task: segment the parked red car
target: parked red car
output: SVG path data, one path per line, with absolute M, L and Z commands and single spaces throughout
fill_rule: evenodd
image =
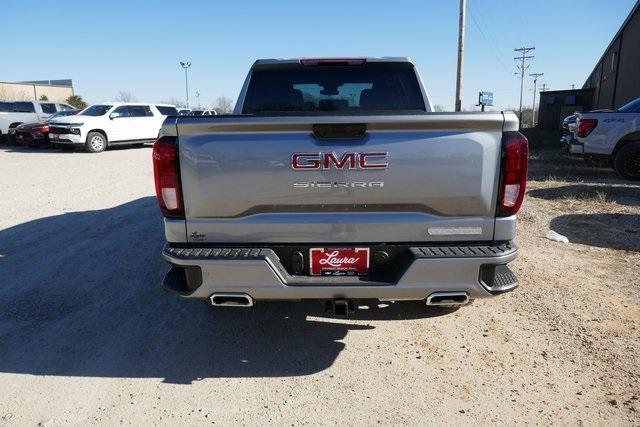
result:
M 49 126 L 48 122 L 25 123 L 18 126 L 15 133 L 15 140 L 18 144 L 29 145 L 50 145 L 49 136 Z M 78 109 L 73 110 L 68 110 L 60 111 L 50 116 L 48 120 L 59 117 L 79 114 L 78 113 L 82 110 Z

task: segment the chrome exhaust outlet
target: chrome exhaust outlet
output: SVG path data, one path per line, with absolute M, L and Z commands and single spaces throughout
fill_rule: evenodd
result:
M 426 300 L 426 305 L 431 306 L 455 306 L 468 304 L 470 300 L 469 295 L 465 292 L 459 292 L 436 292 L 429 295 Z
M 254 301 L 252 297 L 247 294 L 241 293 L 215 293 L 210 296 L 210 302 L 212 306 L 222 306 L 245 307 L 251 307 L 254 305 Z

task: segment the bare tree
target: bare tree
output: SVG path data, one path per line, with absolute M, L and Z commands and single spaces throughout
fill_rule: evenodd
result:
M 128 91 L 119 91 L 117 97 L 116 95 L 115 101 L 120 102 L 132 102 L 136 100 L 136 98 Z
M 169 105 L 174 105 L 178 108 L 184 108 L 186 107 L 186 103 L 183 101 L 175 97 L 171 97 L 168 101 L 162 101 L 162 103 L 171 104 Z
M 233 101 L 229 98 L 225 96 L 221 96 L 216 99 L 215 105 L 215 109 L 218 114 L 226 114 L 231 112 L 233 107 Z
M 433 110 L 436 112 L 442 112 L 446 111 L 445 107 L 441 105 L 437 104 L 436 104 L 434 105 L 433 106 Z

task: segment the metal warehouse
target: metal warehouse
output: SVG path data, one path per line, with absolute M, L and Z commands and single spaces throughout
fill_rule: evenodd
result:
M 640 64 L 640 1 L 638 1 L 622 25 L 605 51 L 583 86 L 583 89 L 594 89 L 593 109 L 615 109 L 640 96 L 640 80 L 639 76 Z
M 563 118 L 577 111 L 584 111 L 594 109 L 616 109 L 634 99 L 640 97 L 640 80 L 638 72 L 640 68 L 640 0 L 634 6 L 629 14 L 598 61 L 581 89 L 571 89 L 541 92 L 540 97 L 538 126 L 546 129 L 560 129 Z

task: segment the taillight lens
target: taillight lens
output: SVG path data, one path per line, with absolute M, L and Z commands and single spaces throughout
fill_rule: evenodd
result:
M 153 148 L 153 157 L 154 173 L 156 193 L 160 208 L 163 214 L 168 217 L 183 217 L 184 214 L 179 175 L 178 162 L 177 140 L 175 137 L 163 136 L 156 141 Z
M 578 137 L 583 138 L 588 136 L 598 124 L 598 119 L 579 119 L 578 126 L 578 133 L 577 131 Z
M 45 125 L 40 128 L 40 131 L 44 133 L 48 133 L 50 130 L 50 129 L 48 125 Z
M 508 216 L 516 214 L 520 208 L 523 200 L 526 188 L 528 153 L 528 141 L 526 137 L 518 132 L 505 132 L 503 138 L 502 169 L 502 180 L 498 212 L 499 216 Z

